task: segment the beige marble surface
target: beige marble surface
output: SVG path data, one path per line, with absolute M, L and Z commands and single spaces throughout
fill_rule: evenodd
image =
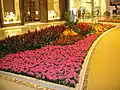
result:
M 2 79 L 0 79 L 0 90 L 37 90 L 33 88 L 32 88 L 22 85 L 9 81 Z

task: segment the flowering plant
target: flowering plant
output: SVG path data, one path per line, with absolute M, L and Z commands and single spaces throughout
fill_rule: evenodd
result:
M 91 24 L 92 23 L 81 22 L 83 23 L 79 23 L 78 26 L 80 29 L 81 35 L 86 36 L 86 35 L 91 33 L 93 30 Z
M 81 39 L 81 36 L 79 35 L 61 35 L 59 39 L 55 40 L 52 44 L 53 45 L 69 45 L 73 44 Z
M 45 80 L 65 85 L 74 87 L 78 81 L 78 77 L 80 69 L 84 59 L 87 52 L 87 51 L 92 43 L 98 36 L 98 34 L 94 34 L 92 35 L 88 35 L 84 40 L 80 40 L 77 42 L 71 45 L 62 46 L 56 45 L 57 46 L 49 45 L 48 45 L 39 49 L 33 50 L 29 50 L 18 52 L 15 54 L 9 54 L 6 56 L 0 59 L 0 69 L 3 70 L 12 72 L 24 75 L 31 76 L 36 78 Z
M 43 46 L 48 45 L 59 37 L 61 33 L 65 30 L 65 27 L 61 25 L 62 26 L 52 26 L 48 28 L 42 29 L 38 31 L 37 30 L 34 32 L 27 31 L 29 32 L 22 35 L 19 35 L 11 37 L 7 37 L 7 38 L 1 41 L 0 42 L 0 51 L 6 53 L 6 54 L 10 53 L 14 53 L 20 51 L 26 50 L 30 50 L 43 47 Z
M 93 23 L 95 24 L 92 24 L 92 28 L 97 32 L 95 33 L 102 33 L 107 30 L 109 30 L 109 29 L 114 27 L 114 25 L 108 24 L 97 23 Z

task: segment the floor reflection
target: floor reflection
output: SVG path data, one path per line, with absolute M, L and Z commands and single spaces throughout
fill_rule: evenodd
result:
M 4 39 L 9 36 L 12 37 L 10 36 L 14 36 L 22 34 L 27 33 L 29 29 L 31 32 L 32 32 L 36 30 L 36 29 L 39 30 L 43 28 L 50 27 L 52 24 L 52 26 L 55 25 L 59 25 L 64 23 L 62 22 L 52 22 L 50 23 L 39 23 L 27 24 L 23 26 L 18 26 L 10 27 L 0 28 L 0 40 Z
M 13 30 L 5 30 L 5 37 L 11 36 L 10 37 L 22 34 L 22 29 L 17 29 Z

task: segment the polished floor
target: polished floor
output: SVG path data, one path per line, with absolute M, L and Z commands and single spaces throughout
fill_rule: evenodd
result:
M 92 57 L 90 61 L 90 67 L 89 65 L 90 70 L 89 72 L 88 81 L 87 90 L 120 90 L 120 27 L 118 27 L 118 28 L 110 32 L 101 39 L 97 45 L 92 55 Z
M 56 26 L 54 25 L 59 25 L 64 23 L 64 21 L 59 21 L 57 22 L 43 23 L 32 23 L 26 24 L 23 26 L 18 26 L 8 27 L 0 28 L 0 40 L 4 39 L 6 37 L 11 36 L 9 37 L 13 36 L 18 35 L 25 33 L 27 33 L 29 29 L 31 32 L 37 30 L 35 29 L 39 30 L 43 28 L 50 27 L 51 25 L 54 26 L 52 25 Z

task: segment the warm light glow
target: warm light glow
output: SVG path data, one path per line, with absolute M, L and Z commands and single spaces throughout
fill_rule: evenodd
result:
M 5 31 L 6 35 L 6 36 L 10 36 L 10 37 L 18 35 L 22 34 L 21 33 L 21 29 L 16 29 L 14 30 L 9 30 Z
M 21 23 L 21 21 L 19 20 L 11 22 L 9 21 L 4 21 L 4 24 L 10 24 Z
M 40 30 L 40 27 L 38 26 L 35 28 L 38 30 Z
M 35 11 L 36 15 L 38 15 L 40 13 L 37 11 Z
M 28 10 L 28 15 L 30 15 L 30 12 Z
M 7 22 L 8 23 L 12 21 L 16 21 L 17 19 L 16 15 L 12 12 L 5 12 L 5 19 L 4 17 L 5 22 Z
M 9 18 L 15 20 L 17 20 L 15 18 L 15 14 L 12 12 L 10 12 Z
M 48 20 L 51 20 L 60 19 L 60 11 L 59 4 L 59 0 L 48 0 Z

